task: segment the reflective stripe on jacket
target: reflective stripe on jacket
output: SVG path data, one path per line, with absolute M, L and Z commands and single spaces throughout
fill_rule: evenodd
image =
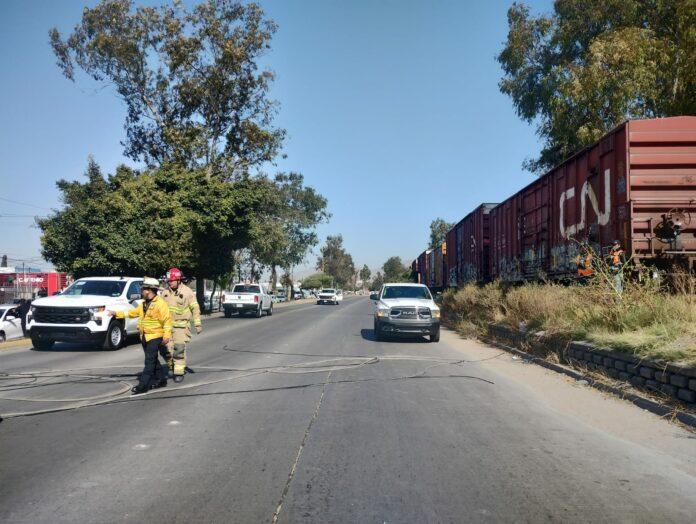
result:
M 167 304 L 161 297 L 157 296 L 149 303 L 146 312 L 144 307 L 145 301 L 141 302 L 136 308 L 125 312 L 121 311 L 115 312 L 115 317 L 123 320 L 126 316 L 130 318 L 138 318 L 138 323 L 140 334 L 147 341 L 157 338 L 171 338 L 172 322 L 172 318 Z
M 180 284 L 176 291 L 170 289 L 166 290 L 162 293 L 162 297 L 168 305 L 173 319 L 173 328 L 188 328 L 192 318 L 195 326 L 201 326 L 200 309 L 194 293 L 190 288 L 183 284 Z

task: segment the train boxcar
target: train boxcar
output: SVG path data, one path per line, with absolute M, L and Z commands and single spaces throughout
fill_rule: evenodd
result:
M 419 255 L 417 259 L 418 271 L 418 282 L 427 286 L 431 285 L 430 284 L 429 257 L 430 250 L 426 250 Z
M 454 264 L 454 272 L 450 267 L 450 272 L 455 274 L 456 285 L 479 281 L 485 282 L 490 280 L 490 212 L 497 204 L 485 203 L 480 205 L 453 227 L 454 244 L 449 248 L 448 253 L 453 252 Z
M 447 269 L 446 273 L 444 275 L 445 283 L 446 287 L 455 287 L 458 285 L 457 272 L 457 262 L 456 258 L 457 254 L 456 229 L 456 226 L 454 226 L 446 233 L 446 241 L 447 251 L 445 257 L 445 261 Z
M 547 173 L 491 210 L 492 275 L 502 280 L 517 281 L 544 277 L 563 278 L 575 275 L 580 242 L 587 242 L 597 253 L 604 253 L 614 239 L 618 240 L 637 265 L 648 264 L 667 266 L 677 262 L 693 268 L 696 257 L 696 117 L 673 117 L 660 119 L 628 121 Z

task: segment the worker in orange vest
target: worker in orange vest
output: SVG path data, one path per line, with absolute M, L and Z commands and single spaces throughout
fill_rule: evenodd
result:
M 581 248 L 581 253 L 577 261 L 577 270 L 580 284 L 586 284 L 589 278 L 594 274 L 594 270 L 592 266 L 592 262 L 593 256 L 591 248 L 585 244 Z
M 614 286 L 616 291 L 620 293 L 623 291 L 623 268 L 625 261 L 625 251 L 621 248 L 621 244 L 619 240 L 614 240 L 609 253 L 609 268 L 614 277 Z

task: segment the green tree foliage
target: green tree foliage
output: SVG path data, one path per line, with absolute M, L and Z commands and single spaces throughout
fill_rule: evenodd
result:
M 278 266 L 286 270 L 301 263 L 310 249 L 318 243 L 315 228 L 317 224 L 329 218 L 326 199 L 312 188 L 303 185 L 303 175 L 296 173 L 280 173 L 272 180 L 268 180 L 265 200 L 262 211 L 256 218 L 256 226 L 259 233 L 255 237 L 250 247 L 252 257 L 261 265 L 271 268 L 271 285 L 275 286 Z
M 327 236 L 325 245 L 321 249 L 321 254 L 318 258 L 316 269 L 333 277 L 337 287 L 343 287 L 354 279 L 355 271 L 355 266 L 351 255 L 347 253 L 343 246 L 343 239 L 341 235 Z
M 525 121 L 538 123 L 537 133 L 545 142 L 539 158 L 526 161 L 526 168 L 538 173 L 550 168 L 627 119 L 696 114 L 696 2 L 691 0 L 556 0 L 552 14 L 533 16 L 524 3 L 513 3 L 508 12 L 509 31 L 506 44 L 497 58 L 505 73 L 500 83 L 500 90 L 511 97 L 518 115 Z
M 332 285 L 334 278 L 328 275 L 321 273 L 315 273 L 303 279 L 301 285 L 302 289 L 314 289 L 328 287 Z
M 267 97 L 273 73 L 258 68 L 258 60 L 267 50 L 276 26 L 255 3 L 244 4 L 230 0 L 207 0 L 187 10 L 181 2 L 155 7 L 133 7 L 131 0 L 103 0 L 92 8 L 85 8 L 80 22 L 66 39 L 54 28 L 48 34 L 59 66 L 66 77 L 75 81 L 77 67 L 96 81 L 112 84 L 127 108 L 125 151 L 127 156 L 154 166 L 174 162 L 191 167 L 205 167 L 207 173 L 225 179 L 247 172 L 250 167 L 272 160 L 278 154 L 285 132 L 271 126 L 277 105 Z
M 382 273 L 378 271 L 375 276 L 375 277 L 370 285 L 370 290 L 373 291 L 379 292 L 379 291 L 384 283 L 385 283 L 385 279 Z
M 449 230 L 454 226 L 454 223 L 450 223 L 441 218 L 437 218 L 431 222 L 430 227 L 430 239 L 429 248 L 433 249 L 441 244 L 445 241 L 446 235 Z
M 263 184 L 257 179 L 246 178 L 232 184 L 208 177 L 202 169 L 191 171 L 173 166 L 138 172 L 121 165 L 113 176 L 104 177 L 96 163 L 90 159 L 84 182 L 62 180 L 57 183 L 65 208 L 38 222 L 42 235 L 42 255 L 59 269 L 79 277 L 93 275 L 142 275 L 161 276 L 169 267 L 179 266 L 188 274 L 203 278 L 218 279 L 232 270 L 234 250 L 250 242 L 255 231 L 251 220 L 263 196 Z M 213 245 L 214 249 L 206 249 L 204 245 Z
M 371 271 L 367 265 L 363 265 L 363 266 L 359 273 L 360 280 L 363 282 L 363 286 L 367 286 L 369 282 L 371 275 Z
M 408 269 L 402 262 L 401 258 L 397 256 L 392 256 L 382 266 L 384 278 L 385 282 L 400 282 L 404 280 L 404 274 L 407 273 Z

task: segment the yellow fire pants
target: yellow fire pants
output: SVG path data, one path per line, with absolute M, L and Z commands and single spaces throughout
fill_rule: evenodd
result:
M 174 375 L 184 375 L 186 366 L 186 354 L 187 344 L 191 338 L 190 328 L 188 326 L 184 328 L 180 328 L 176 327 L 172 329 L 172 336 L 168 345 L 169 355 L 170 355 L 169 366 Z

